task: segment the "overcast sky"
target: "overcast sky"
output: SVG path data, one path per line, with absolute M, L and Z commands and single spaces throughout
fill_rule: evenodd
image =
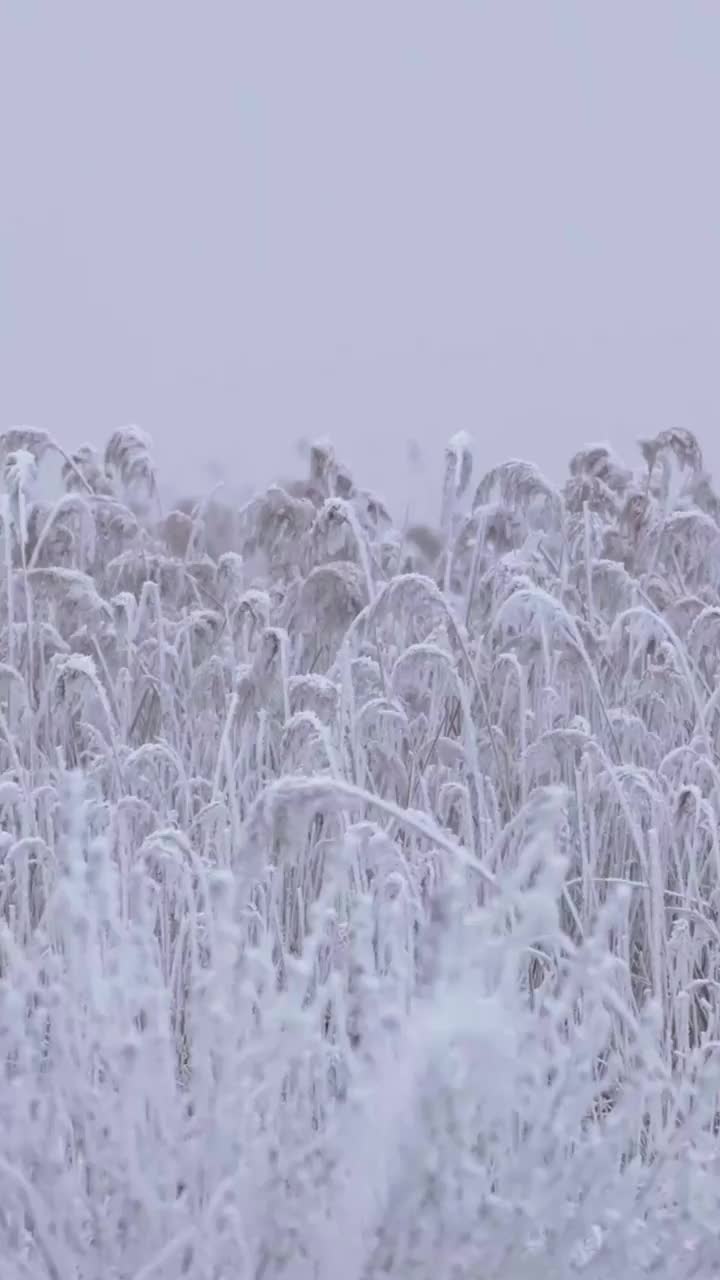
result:
M 530 457 L 559 479 L 569 453 L 588 441 L 609 440 L 631 458 L 637 436 L 677 425 L 697 431 L 712 469 L 720 473 L 720 3 L 716 0 L 353 0 L 198 0 L 0 1 L 0 427 L 24 422 L 51 428 L 68 446 L 103 441 L 116 426 L 135 421 L 152 433 L 165 481 L 196 489 L 212 482 L 205 464 L 217 462 L 235 486 L 295 472 L 299 437 L 331 436 L 362 482 L 415 509 L 439 491 L 438 465 L 446 438 L 461 427 L 473 433 L 482 469 L 509 456 Z M 418 440 L 428 465 L 423 477 L 407 466 L 408 441 Z

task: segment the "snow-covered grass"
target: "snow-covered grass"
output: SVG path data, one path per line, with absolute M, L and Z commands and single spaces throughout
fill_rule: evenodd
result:
M 3 1280 L 380 1280 L 530 1280 L 576 1276 L 686 1279 L 720 1274 L 720 772 L 720 508 L 691 435 L 670 431 L 643 443 L 644 469 L 634 476 L 600 446 L 576 454 L 561 493 L 527 462 L 507 462 L 473 485 L 470 441 L 458 435 L 448 445 L 437 528 L 395 528 L 381 501 L 359 490 L 325 444 L 311 450 L 309 477 L 231 511 L 217 493 L 163 513 L 147 439 L 134 428 L 115 433 L 102 459 L 89 448 L 62 457 L 65 494 L 52 504 L 34 497 L 37 465 L 59 446 L 42 431 L 18 428 L 0 437 L 4 478 L 0 607 L 0 1274 Z

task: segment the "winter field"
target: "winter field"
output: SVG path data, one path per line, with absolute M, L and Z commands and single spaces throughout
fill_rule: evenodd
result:
M 310 450 L 308 477 L 230 510 L 221 492 L 163 511 L 148 440 L 133 427 L 115 433 L 104 452 L 68 455 L 44 431 L 18 428 L 0 437 L 3 470 L 0 635 L 0 1280 L 562 1280 L 707 1279 L 720 1273 L 720 510 L 693 436 L 676 430 L 642 442 L 642 466 L 633 474 L 601 446 L 576 453 L 559 492 L 530 464 L 513 460 L 483 476 L 464 435 L 451 440 L 438 484 L 438 527 L 397 528 L 379 500 L 357 488 L 328 445 Z M 39 498 L 37 471 L 60 455 L 65 493 L 51 501 Z

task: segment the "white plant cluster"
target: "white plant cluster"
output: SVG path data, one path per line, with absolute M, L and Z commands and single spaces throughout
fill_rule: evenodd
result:
M 529 464 L 512 460 L 473 484 L 471 442 L 459 435 L 448 444 L 439 527 L 396 530 L 381 502 L 357 487 L 326 444 L 313 447 L 307 481 L 272 489 L 236 511 L 215 495 L 162 514 L 148 439 L 134 427 L 114 434 L 103 457 L 86 447 L 64 458 L 65 493 L 51 505 L 33 496 L 36 467 L 58 445 L 43 431 L 21 428 L 0 436 L 2 569 L 0 600 L 0 1276 L 5 1280 L 534 1280 L 548 1278 L 703 1280 L 720 1273 L 720 512 L 693 436 L 677 430 L 643 442 L 644 468 L 635 476 L 601 446 L 576 454 L 561 492 Z

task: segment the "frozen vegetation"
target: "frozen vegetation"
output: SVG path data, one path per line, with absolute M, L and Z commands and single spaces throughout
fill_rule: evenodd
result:
M 720 509 L 693 436 L 676 430 L 642 443 L 642 465 L 632 474 L 602 446 L 577 453 L 559 492 L 530 464 L 513 460 L 474 481 L 470 441 L 458 435 L 448 445 L 437 528 L 395 528 L 381 501 L 358 489 L 326 445 L 311 449 L 308 476 L 231 511 L 218 493 L 163 512 L 147 440 L 135 428 L 116 432 L 102 455 L 86 447 L 69 457 L 43 431 L 21 428 L 2 435 L 0 637 L 0 1274 L 3 1280 L 543 1280 L 707 1279 L 720 1273 Z M 48 455 L 62 458 L 64 495 L 40 501 L 35 477 Z

